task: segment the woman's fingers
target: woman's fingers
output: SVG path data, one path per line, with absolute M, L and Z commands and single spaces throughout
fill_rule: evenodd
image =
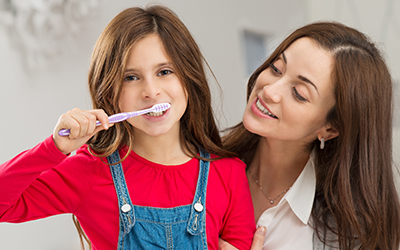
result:
M 264 240 L 266 232 L 266 228 L 263 226 L 259 226 L 261 227 L 258 227 L 254 235 L 251 250 L 261 250 L 263 247 Z
M 253 237 L 253 240 L 252 245 L 250 250 L 262 250 L 264 242 L 265 235 L 266 233 L 266 228 L 263 226 L 259 226 L 261 227 L 258 227 Z M 219 250 L 237 250 L 237 248 L 232 245 L 224 240 L 220 238 L 219 239 Z

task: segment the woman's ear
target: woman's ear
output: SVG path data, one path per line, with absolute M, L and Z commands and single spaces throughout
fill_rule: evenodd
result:
M 318 139 L 321 140 L 321 138 L 324 138 L 325 141 L 327 141 L 336 137 L 339 135 L 339 131 L 330 124 L 326 124 L 321 130 L 322 131 L 318 132 Z

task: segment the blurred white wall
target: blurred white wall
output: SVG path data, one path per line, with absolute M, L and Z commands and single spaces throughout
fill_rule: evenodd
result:
M 397 45 L 400 41 L 399 21 L 400 7 L 399 0 L 386 0 L 377 2 L 372 0 L 282 0 L 278 1 L 266 0 L 248 0 L 244 1 L 218 0 L 187 1 L 181 0 L 158 1 L 174 10 L 187 26 L 198 43 L 217 78 L 223 92 L 213 85 L 214 102 L 220 122 L 221 128 L 233 125 L 240 121 L 245 105 L 245 89 L 247 77 L 242 35 L 243 28 L 267 35 L 267 47 L 271 48 L 294 29 L 310 21 L 322 19 L 338 20 L 361 30 L 379 42 L 386 54 L 395 79 L 399 80 L 400 50 Z M 7 31 L 0 26 L 0 103 L 2 107 L 0 129 L 0 163 L 4 162 L 24 150 L 30 148 L 51 134 L 59 115 L 75 107 L 89 109 L 91 104 L 86 85 L 86 79 L 91 51 L 102 30 L 113 17 L 125 8 L 133 6 L 144 6 L 150 1 L 138 0 L 133 1 L 123 0 L 101 1 L 96 15 L 82 25 L 82 29 L 79 35 L 72 38 L 65 46 L 64 52 L 51 59 L 46 67 L 28 71 L 22 62 L 27 59 L 21 57 L 21 53 L 10 46 Z M 17 225 L 4 223 L 0 223 L 0 249 L 60 250 L 67 249 L 79 249 L 79 241 L 70 214 Z M 400 127 L 395 129 L 395 153 L 400 150 Z M 392 13 L 389 20 L 385 19 L 388 14 L 387 4 L 393 4 L 390 10 Z M 400 162 L 399 155 L 394 153 L 396 161 Z

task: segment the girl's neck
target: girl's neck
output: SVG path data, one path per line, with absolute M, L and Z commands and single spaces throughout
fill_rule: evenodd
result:
M 285 190 L 293 185 L 293 184 L 304 168 L 309 158 L 310 153 L 302 146 L 294 142 L 270 140 L 266 138 L 261 138 L 259 142 L 253 159 L 249 167 L 252 175 L 258 178 L 259 183 L 263 188 L 272 192 L 280 192 L 280 190 Z
M 157 136 L 153 137 L 139 132 L 134 134 L 133 151 L 142 157 L 148 160 L 159 164 L 168 165 L 179 165 L 189 161 L 192 157 L 189 156 L 188 152 L 185 147 L 183 142 L 180 140 L 179 135 L 172 136 L 169 134 Z

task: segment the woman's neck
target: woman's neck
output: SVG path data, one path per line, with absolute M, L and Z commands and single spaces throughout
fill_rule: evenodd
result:
M 291 187 L 304 168 L 309 158 L 310 153 L 302 146 L 293 142 L 270 140 L 266 138 L 261 138 L 259 142 L 253 159 L 249 167 L 249 169 L 254 177 L 258 179 L 259 184 L 272 195 L 272 193 L 279 193 L 288 188 Z
M 247 175 L 254 207 L 255 218 L 257 222 L 261 215 L 268 209 L 277 205 L 297 179 L 304 168 L 309 158 L 310 153 L 305 150 L 303 146 L 293 142 L 270 140 L 264 138 L 260 138 L 253 159 L 248 168 Z

